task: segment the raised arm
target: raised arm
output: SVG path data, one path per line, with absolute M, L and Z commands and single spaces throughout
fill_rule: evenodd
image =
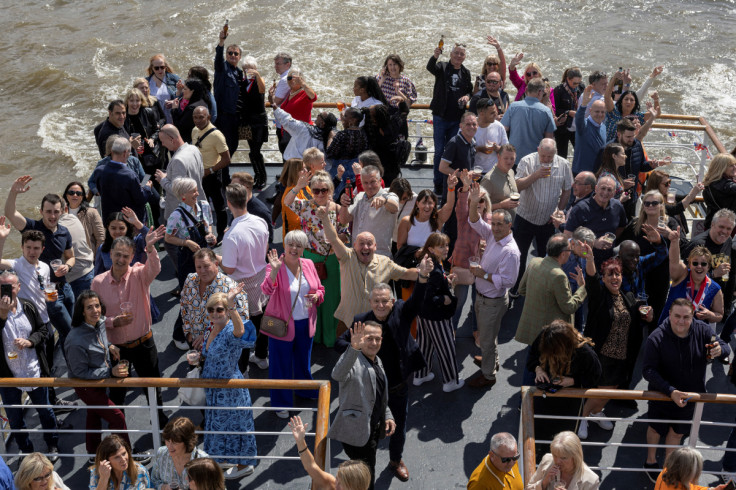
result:
M 27 192 L 30 188 L 29 184 L 32 179 L 29 175 L 18 177 L 11 186 L 9 192 L 5 205 L 4 211 L 5 215 L 10 221 L 15 228 L 22 232 L 26 226 L 26 219 L 16 208 L 16 201 L 17 195 Z
M 337 231 L 328 216 L 328 211 L 326 207 L 319 207 L 316 212 L 317 217 L 322 221 L 325 236 L 328 242 L 333 248 L 335 250 L 335 254 L 338 260 L 340 260 L 348 256 L 348 250 L 344 243 L 339 238 Z
M 330 488 L 334 487 L 336 480 L 334 476 L 324 471 L 317 465 L 311 452 L 305 440 L 306 431 L 308 424 L 302 423 L 300 416 L 294 416 L 289 423 L 295 441 L 297 450 L 301 461 L 304 468 L 312 479 L 314 488 Z
M 297 182 L 293 188 L 285 195 L 283 201 L 283 206 L 290 207 L 299 193 L 301 191 L 306 188 L 309 182 L 309 170 L 303 168 L 299 173 L 299 177 Z
M 439 211 L 438 213 L 439 223 L 440 227 L 451 217 L 455 203 L 456 195 L 456 187 L 458 183 L 458 177 L 457 179 L 458 170 L 455 170 L 448 178 L 447 184 L 448 188 L 447 197 L 447 201 Z
M 506 69 L 507 67 L 504 53 L 502 48 L 500 44 L 497 39 L 490 35 L 487 38 L 488 43 L 496 48 L 497 53 L 499 60 L 499 64 L 498 71 L 501 77 L 502 81 L 506 81 Z
M 676 284 L 682 281 L 687 274 L 687 267 L 680 259 L 680 235 L 681 231 L 679 225 L 676 230 L 671 230 L 669 236 L 670 241 L 669 256 L 669 270 L 672 284 Z
M 614 103 L 612 95 L 613 91 L 616 81 L 621 80 L 622 76 L 621 72 L 616 72 L 610 77 L 604 96 L 604 101 L 607 112 L 612 112 L 614 109 Z

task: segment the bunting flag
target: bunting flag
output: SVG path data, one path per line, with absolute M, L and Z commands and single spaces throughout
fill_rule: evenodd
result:
M 674 138 L 677 137 L 677 134 L 674 132 L 669 132 L 667 133 L 670 137 Z
M 710 153 L 706 145 L 701 144 L 703 143 L 693 142 L 696 151 L 706 151 L 706 155 L 709 160 L 711 157 Z

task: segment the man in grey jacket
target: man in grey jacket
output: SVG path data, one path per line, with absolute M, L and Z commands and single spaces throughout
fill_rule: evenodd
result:
M 328 437 L 341 441 L 348 458 L 365 461 L 371 472 L 371 481 L 370 490 L 374 488 L 377 443 L 379 439 L 393 434 L 396 427 L 392 414 L 387 405 L 388 399 L 387 380 L 381 360 L 377 356 L 382 340 L 382 327 L 378 322 L 369 321 L 364 324 L 357 322 L 351 330 L 351 347 L 345 351 L 336 364 L 332 372 L 332 378 L 339 382 L 339 407 L 337 415 L 328 433 Z

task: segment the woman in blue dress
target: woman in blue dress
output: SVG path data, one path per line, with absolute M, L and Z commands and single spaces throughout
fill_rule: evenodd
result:
M 703 246 L 696 246 L 690 251 L 687 261 L 687 265 L 680 260 L 680 248 L 679 243 L 680 227 L 670 232 L 669 266 L 670 268 L 671 284 L 667 301 L 659 319 L 659 324 L 668 317 L 671 304 L 678 298 L 686 298 L 692 302 L 696 318 L 714 325 L 723 320 L 724 308 L 724 299 L 720 286 L 708 276 L 711 266 L 717 267 L 721 262 L 715 263 L 720 257 L 713 257 L 709 250 Z
M 206 334 L 201 348 L 205 359 L 201 377 L 213 379 L 245 379 L 237 366 L 243 348 L 254 348 L 256 333 L 253 323 L 249 320 L 244 324 L 236 308 L 235 298 L 244 288 L 244 283 L 240 283 L 227 293 L 215 293 L 209 299 L 206 305 L 212 328 Z M 256 443 L 254 434 L 240 434 L 236 432 L 254 432 L 254 422 L 252 410 L 207 410 L 205 417 L 205 431 L 214 431 L 235 432 L 231 434 L 204 434 L 204 451 L 211 455 L 235 455 L 241 457 L 233 459 L 224 458 L 237 465 L 229 468 L 225 473 L 225 478 L 233 479 L 252 474 L 257 463 L 256 457 Z M 207 406 L 251 407 L 251 399 L 248 389 L 233 389 L 205 388 Z

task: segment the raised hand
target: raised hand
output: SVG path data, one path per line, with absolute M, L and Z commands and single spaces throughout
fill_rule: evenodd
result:
M 292 432 L 292 434 L 298 447 L 301 443 L 305 443 L 305 436 L 308 424 L 302 422 L 300 416 L 295 416 L 290 419 L 289 426 Z
M 272 268 L 272 271 L 278 271 L 282 265 L 282 261 L 279 256 L 277 251 L 274 249 L 272 249 L 268 252 L 267 257 L 268 261 Z
M 135 213 L 131 208 L 127 207 L 123 207 L 121 210 L 124 220 L 132 225 L 135 229 L 139 230 L 144 225 L 140 221 Z
M 328 208 L 325 206 L 321 206 L 316 209 L 315 213 L 316 215 L 323 223 L 329 220 L 329 215 Z M 351 204 L 349 202 L 346 204 L 343 203 L 344 200 L 341 197 L 341 203 L 343 206 Z M 346 194 L 343 194 L 343 197 L 346 197 Z M 349 201 L 349 197 L 347 197 L 348 202 Z
M 235 300 L 238 294 L 240 294 L 245 288 L 245 282 L 241 281 L 229 290 L 227 294 L 228 304 L 230 307 L 234 307 L 236 303 Z
M 356 350 L 362 350 L 364 343 L 364 331 L 365 325 L 361 322 L 356 322 L 351 329 L 351 346 Z
M 21 194 L 27 192 L 30 188 L 29 183 L 33 178 L 27 174 L 16 179 L 11 186 L 10 191 L 11 194 Z
M 296 186 L 297 189 L 303 189 L 307 187 L 309 183 L 310 175 L 309 170 L 305 168 L 300 171 L 299 174 L 298 180 Z
M 500 44 L 496 38 L 490 35 L 488 35 L 487 37 L 486 35 L 487 42 L 490 46 L 491 45 L 497 49 L 500 49 Z
M 478 203 L 479 203 L 481 198 L 480 185 L 477 183 L 472 183 L 471 185 L 469 197 L 470 197 L 471 202 Z
M 681 229 L 679 225 L 675 230 L 670 230 L 668 238 L 669 238 L 670 242 L 677 241 L 679 242 L 681 231 Z
M 10 223 L 7 222 L 5 216 L 0 216 L 0 241 L 4 241 L 9 235 L 11 230 Z
M 469 191 L 471 187 L 472 181 L 473 183 L 472 178 L 468 169 L 463 169 L 461 173 L 460 172 L 459 177 L 463 184 L 464 189 L 465 189 Z
M 165 233 L 166 229 L 164 225 L 162 225 L 157 228 L 151 228 L 146 236 L 146 248 L 154 244 L 164 238 Z
M 420 274 L 425 276 L 430 274 L 434 268 L 433 260 L 429 256 L 428 254 L 425 254 L 418 266 L 418 270 Z
M 452 174 L 448 176 L 448 181 L 447 179 L 448 184 L 448 188 L 455 188 L 457 184 L 458 180 L 458 170 L 455 170 Z
M 653 70 L 651 74 L 651 78 L 655 78 L 660 75 L 663 71 L 664 66 L 662 65 L 658 66 L 656 66 Z
M 578 288 L 582 288 L 585 284 L 585 277 L 580 266 L 576 266 L 575 271 L 576 272 L 571 272 L 570 275 L 576 282 L 578 284 Z
M 520 63 L 524 56 L 525 55 L 521 52 L 519 53 L 518 53 L 513 57 L 511 61 L 510 66 L 514 67 Z
M 645 239 L 652 243 L 659 243 L 661 240 L 661 236 L 657 229 L 647 223 L 643 223 L 641 228 L 645 235 Z

